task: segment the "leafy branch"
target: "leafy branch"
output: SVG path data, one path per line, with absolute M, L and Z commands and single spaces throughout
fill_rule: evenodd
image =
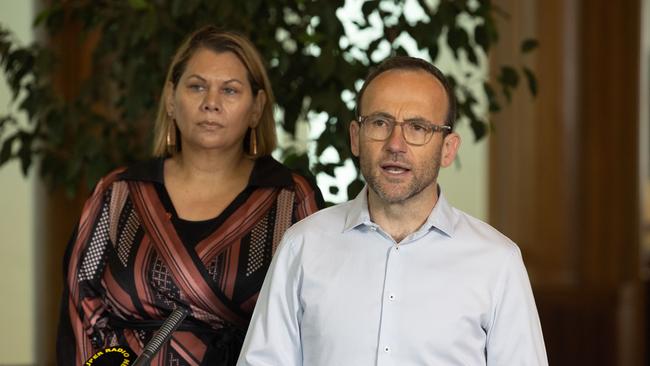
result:
M 0 26 L 0 65 L 12 91 L 15 111 L 0 116 L 0 165 L 17 158 L 25 175 L 35 161 L 39 161 L 40 174 L 51 187 L 63 187 L 73 195 L 81 181 L 91 186 L 110 169 L 148 156 L 155 111 L 166 70 L 176 47 L 188 33 L 205 24 L 215 24 L 244 33 L 256 44 L 266 61 L 278 106 L 279 123 L 289 135 L 295 135 L 298 124 L 311 122 L 307 116 L 315 113 L 325 115 L 325 128 L 315 141 L 311 160 L 307 151 L 288 147 L 281 152 L 285 163 L 297 169 L 335 176 L 335 170 L 352 157 L 348 147 L 347 123 L 354 118 L 352 98 L 369 69 L 390 54 L 407 54 L 402 42 L 404 37 L 414 40 L 418 50 L 436 62 L 442 53 L 450 52 L 463 77 L 451 77 L 458 95 L 460 116 L 468 122 L 478 141 L 488 132 L 488 118 L 477 112 L 480 99 L 487 100 L 490 112 L 498 112 L 524 78 L 532 95 L 537 93 L 537 83 L 533 72 L 524 66 L 502 65 L 495 85 L 479 73 L 481 64 L 499 37 L 494 17 L 504 13 L 487 1 L 441 0 L 434 9 L 426 0 L 417 0 L 419 17 L 413 18 L 406 9 L 406 0 L 372 0 L 364 2 L 352 22 L 355 32 L 374 34 L 366 45 L 351 43 L 341 11 L 346 1 L 262 0 L 208 2 L 197 0 L 150 0 L 104 1 L 72 0 L 54 2 L 35 18 L 35 27 L 52 36 L 50 40 L 25 46 L 19 44 L 8 30 Z M 79 49 L 90 50 L 89 72 L 75 75 L 77 87 L 66 91 L 70 81 L 61 79 L 71 55 L 56 40 L 64 37 Z M 331 146 L 338 154 L 338 162 L 324 162 L 318 157 Z M 521 52 L 526 54 L 537 47 L 536 40 L 523 40 Z M 357 177 L 347 188 L 348 195 L 354 195 L 363 185 Z M 28 123 L 17 124 L 17 112 L 26 114 Z M 469 86 L 478 83 L 478 90 Z

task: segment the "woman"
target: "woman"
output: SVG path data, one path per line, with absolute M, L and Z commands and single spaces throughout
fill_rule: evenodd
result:
M 58 342 L 59 364 L 82 364 L 100 348 L 119 345 L 129 346 L 137 355 L 174 308 L 183 306 L 191 313 L 151 363 L 157 365 L 230 365 L 235 363 L 256 299 L 275 248 L 285 230 L 293 223 L 316 211 L 322 204 L 321 192 L 303 177 L 293 173 L 269 156 L 276 144 L 272 89 L 259 55 L 248 40 L 237 34 L 206 27 L 192 34 L 178 50 L 169 69 L 157 117 L 154 144 L 154 160 L 116 171 L 103 178 L 84 207 L 79 224 L 67 251 L 65 261 L 65 287 Z

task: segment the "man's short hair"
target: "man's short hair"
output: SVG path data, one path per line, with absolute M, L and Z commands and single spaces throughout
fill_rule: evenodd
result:
M 423 71 L 432 75 L 441 82 L 445 90 L 448 100 L 448 112 L 444 124 L 454 128 L 457 110 L 457 105 L 454 91 L 449 81 L 441 71 L 432 64 L 422 59 L 408 56 L 394 56 L 385 60 L 370 72 L 366 78 L 361 89 L 357 95 L 356 102 L 356 117 L 358 118 L 360 114 L 361 102 L 366 89 L 373 79 L 386 71 L 397 70 Z

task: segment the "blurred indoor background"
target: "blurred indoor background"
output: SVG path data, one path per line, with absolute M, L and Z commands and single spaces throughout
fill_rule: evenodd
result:
M 516 242 L 522 250 L 535 293 L 551 365 L 650 365 L 647 347 L 650 341 L 650 307 L 647 298 L 650 293 L 650 56 L 650 3 L 639 0 L 494 0 L 495 4 L 507 15 L 499 21 L 500 39 L 479 67 L 487 78 L 497 78 L 497 64 L 526 62 L 537 76 L 539 91 L 535 98 L 524 88 L 517 88 L 510 103 L 494 116 L 494 131 L 477 143 L 467 123 L 458 124 L 463 140 L 459 163 L 441 172 L 441 185 L 452 204 L 492 224 Z M 61 260 L 67 237 L 72 231 L 82 197 L 71 201 L 63 195 L 56 196 L 44 186 L 33 171 L 25 178 L 17 161 L 0 166 L 0 232 L 3 236 L 0 248 L 0 365 L 53 365 L 54 340 L 61 282 Z M 0 24 L 11 30 L 23 45 L 35 39 L 32 24 L 40 1 L 0 0 Z M 319 184 L 330 202 L 345 200 L 344 188 L 338 194 L 330 193 L 331 178 L 319 176 Z M 0 73 L 0 115 L 10 108 L 12 96 Z M 520 40 L 531 37 L 539 41 L 539 48 L 525 57 L 520 51 Z M 318 125 L 317 121 L 296 136 L 306 146 Z M 435 61 L 443 70 L 454 69 L 452 60 L 443 57 Z M 338 15 L 354 17 L 360 6 L 349 0 L 352 5 Z M 351 164 L 340 173 L 340 179 L 348 181 L 355 175 Z M 488 110 L 483 101 L 482 114 Z

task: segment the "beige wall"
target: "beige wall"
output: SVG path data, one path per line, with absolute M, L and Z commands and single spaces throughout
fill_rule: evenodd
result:
M 474 136 L 466 121 L 460 120 L 455 131 L 461 135 L 461 144 L 456 163 L 449 167 L 440 169 L 439 182 L 445 196 L 452 205 L 481 220 L 487 221 L 488 212 L 487 201 L 488 180 L 487 176 L 488 162 L 488 137 L 484 137 L 481 141 L 475 142 Z
M 0 365 L 26 365 L 34 363 L 34 258 L 34 181 L 32 177 L 26 180 L 21 173 L 19 164 L 16 162 L 0 167 L 0 233 L 2 233 L 2 242 L 0 246 L 0 329 Z M 31 23 L 33 8 L 31 1 L 0 1 L 0 24 L 10 29 L 22 43 L 26 44 L 32 40 Z M 10 108 L 11 95 L 4 79 L 0 75 L 0 115 L 5 114 Z

